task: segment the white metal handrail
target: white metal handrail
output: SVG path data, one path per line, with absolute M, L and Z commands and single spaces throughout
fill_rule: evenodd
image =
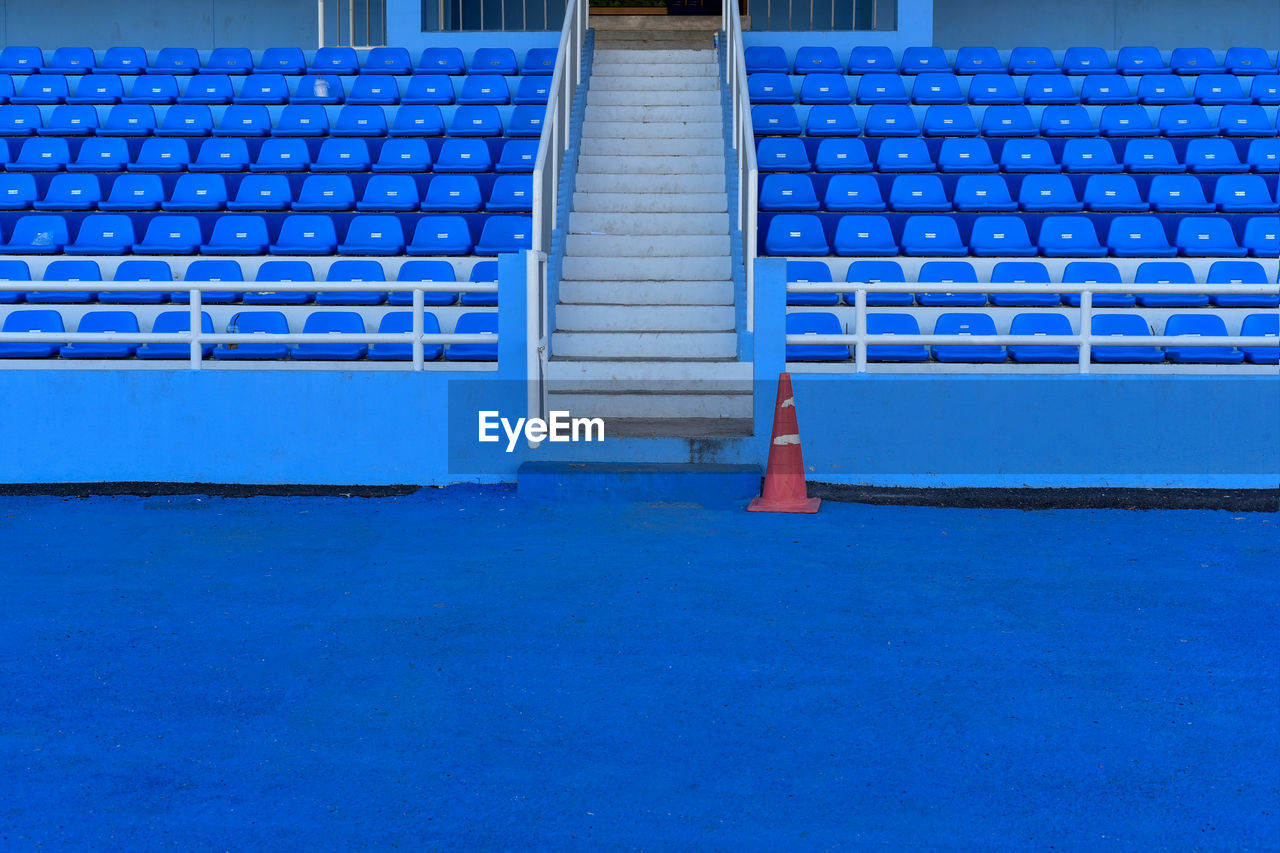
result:
M 724 33 L 725 69 L 725 83 L 729 90 L 732 128 L 730 145 L 737 154 L 737 205 L 738 227 L 742 243 L 742 255 L 745 268 L 746 304 L 746 328 L 748 332 L 754 331 L 754 263 L 757 253 L 757 215 L 758 172 L 751 115 L 739 5 L 738 0 L 725 0 L 722 4 L 722 29 Z
M 1253 336 L 1203 336 L 1199 335 L 1149 336 L 1095 335 L 1092 331 L 1094 294 L 1169 295 L 1187 294 L 1280 295 L 1280 285 L 1274 284 L 1020 284 L 1012 291 L 1009 282 L 893 282 L 800 282 L 787 284 L 788 293 L 855 293 L 853 330 L 846 334 L 785 334 L 785 344 L 838 345 L 854 346 L 855 372 L 866 373 L 868 346 L 876 344 L 974 346 L 1029 346 L 1072 345 L 1079 347 L 1078 372 L 1090 373 L 1093 347 L 1134 346 L 1193 346 L 1269 347 L 1277 344 L 1277 338 Z M 1068 335 L 961 335 L 866 333 L 867 293 L 1008 293 L 1016 291 L 1019 295 L 1080 294 L 1080 305 L 1060 308 L 1078 312 L 1080 333 Z M 895 306 L 883 306 L 892 313 Z

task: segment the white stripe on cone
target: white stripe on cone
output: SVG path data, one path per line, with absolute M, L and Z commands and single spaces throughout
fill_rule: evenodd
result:
M 773 439 L 773 445 L 800 445 L 800 436 L 797 434 L 790 434 L 788 435 L 781 435 Z
M 784 400 L 779 404 L 779 408 L 794 408 L 794 397 L 789 397 Z

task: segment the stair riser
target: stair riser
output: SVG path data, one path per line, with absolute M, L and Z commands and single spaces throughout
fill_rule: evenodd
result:
M 704 122 L 713 121 L 719 118 L 719 106 L 659 106 L 637 105 L 599 106 L 587 105 L 584 117 L 584 129 L 594 122 Z
M 576 181 L 576 189 L 581 193 L 665 193 L 669 194 L 692 193 L 725 193 L 725 178 L 723 174 L 696 174 L 674 175 L 640 174 L 586 174 L 579 172 Z
M 667 139 L 589 138 L 582 141 L 581 154 L 593 156 L 642 156 L 646 155 L 677 156 L 718 156 L 723 158 L 724 144 L 721 139 L 709 138 L 687 140 L 681 139 Z
M 729 256 L 701 258 L 616 258 L 576 257 L 569 255 L 564 258 L 562 279 L 613 281 L 636 281 L 640 275 L 650 281 L 730 281 L 730 260 Z
M 588 92 L 587 107 L 599 106 L 696 106 L 720 109 L 721 99 L 720 93 L 714 90 L 678 91 L 673 90 L 642 92 L 613 90 Z
M 703 61 L 687 63 L 630 63 L 609 61 L 611 62 L 593 62 L 592 77 L 659 77 L 704 78 L 719 81 L 719 68 L 713 63 Z
M 673 155 L 665 156 L 615 155 L 611 156 L 582 154 L 579 158 L 578 168 L 579 174 L 646 174 L 663 175 L 708 174 L 725 176 L 725 158 L 721 156 L 695 156 Z
M 577 192 L 574 196 L 572 210 L 589 212 L 644 213 L 718 213 L 727 211 L 727 196 L 723 193 L 660 193 L 644 194 L 592 192 Z
M 717 236 L 709 235 L 695 236 L 649 235 L 614 236 L 610 235 L 570 234 L 566 246 L 567 255 L 577 257 L 626 258 L 679 257 L 696 257 L 727 256 L 730 250 L 729 235 Z
M 686 139 L 703 138 L 723 139 L 723 126 L 721 121 L 672 122 L 651 122 L 624 121 L 620 122 L 594 122 L 583 126 L 583 139 L 596 137 L 611 138 L 682 138 Z
M 628 75 L 610 76 L 599 75 L 593 71 L 589 86 L 592 91 L 606 91 L 615 90 L 647 92 L 661 90 L 719 90 L 718 80 L 711 77 L 693 77 L 675 76 L 641 77 Z
M 548 364 L 547 378 L 551 388 L 560 391 L 587 391 L 597 393 L 618 390 L 664 391 L 668 393 L 691 390 L 703 393 L 742 393 L 751 391 L 754 374 L 753 366 L 750 362 L 724 361 L 709 362 L 599 361 L 570 361 L 553 359 Z
M 638 330 L 691 332 L 732 330 L 734 325 L 734 309 L 730 306 L 699 306 L 643 305 L 639 306 L 617 305 L 562 305 L 557 308 L 556 317 L 557 328 L 562 331 L 619 331 L 626 332 Z
M 565 332 L 553 332 L 552 350 L 553 356 L 567 358 L 660 358 L 669 359 L 692 358 L 734 358 L 737 353 L 737 335 L 733 333 L 663 333 L 659 332 L 602 334 Z
M 662 50 L 645 50 L 643 56 L 644 64 L 672 64 L 678 66 L 685 66 L 691 63 L 707 63 L 709 59 L 713 58 L 715 54 L 705 50 L 687 49 L 666 49 Z M 625 66 L 638 58 L 635 50 L 626 49 L 613 49 L 597 47 L 593 54 L 593 67 L 614 65 Z
M 717 305 L 732 306 L 734 298 L 732 282 L 710 281 L 689 282 L 675 281 L 658 283 L 648 282 L 608 282 L 564 280 L 559 285 L 559 298 L 561 306 L 579 303 L 584 304 L 647 305 Z M 557 323 L 562 309 L 557 308 Z
M 736 394 L 712 395 L 680 394 L 636 394 L 604 395 L 571 392 L 548 394 L 548 405 L 551 410 L 568 411 L 575 417 L 677 418 L 685 417 L 748 418 L 752 416 L 752 399 L 750 395 Z
M 589 213 L 576 211 L 570 214 L 570 233 L 620 235 L 727 235 L 729 230 L 728 213 Z

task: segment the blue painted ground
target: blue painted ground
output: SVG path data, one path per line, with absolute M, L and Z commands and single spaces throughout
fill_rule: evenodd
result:
M 739 510 L 650 505 L 540 506 L 501 491 L 460 488 L 397 499 L 0 499 L 0 848 L 7 850 L 802 850 L 857 849 L 1266 850 L 1280 841 L 1280 641 L 1280 515 L 1197 512 L 978 511 L 826 504 L 818 517 L 749 515 Z

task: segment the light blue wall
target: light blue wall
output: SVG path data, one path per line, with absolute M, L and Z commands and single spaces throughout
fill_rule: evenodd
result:
M 981 4 L 968 0 L 934 0 L 933 21 L 936 43 L 949 49 L 969 45 L 991 45 L 1002 49 L 1031 44 L 1059 48 L 1077 45 L 1094 45 L 1112 49 L 1128 45 L 1153 45 L 1163 48 L 1199 46 L 1222 50 L 1234 46 L 1259 46 L 1274 51 L 1280 43 L 1280 3 L 1275 0 L 1145 0 L 985 0 Z

